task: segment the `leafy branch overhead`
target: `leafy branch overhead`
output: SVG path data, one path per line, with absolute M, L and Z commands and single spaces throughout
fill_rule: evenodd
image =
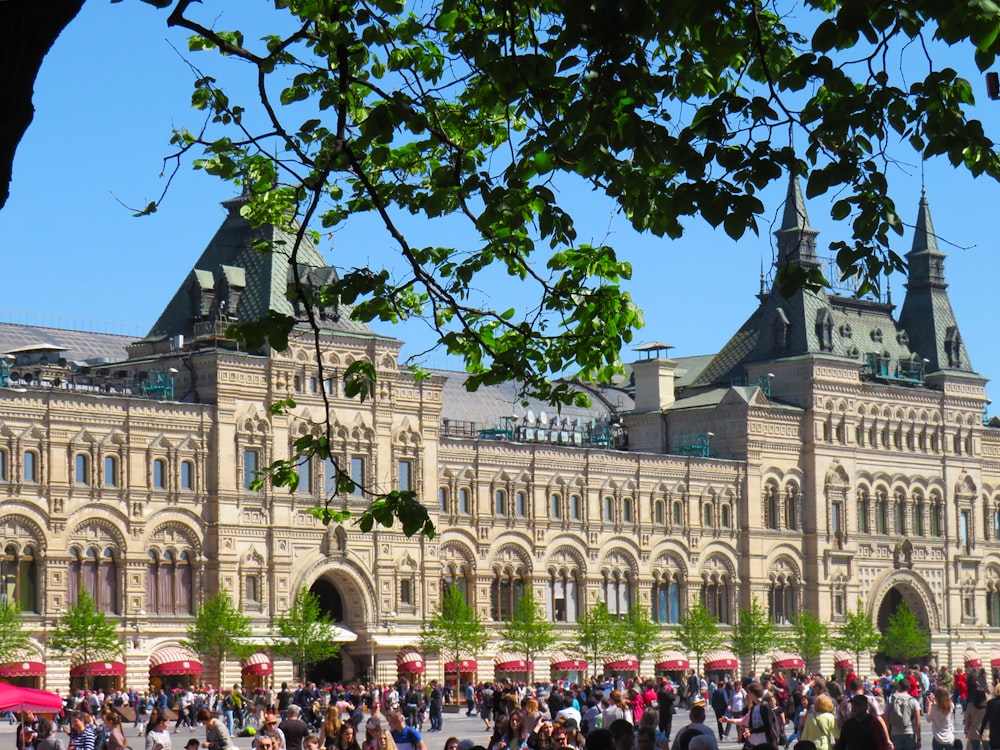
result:
M 833 243 L 841 275 L 861 278 L 861 294 L 878 285 L 881 272 L 904 264 L 888 242 L 902 227 L 889 186 L 892 172 L 938 155 L 976 175 L 1000 176 L 999 153 L 979 122 L 968 117 L 973 87 L 933 58 L 951 44 L 985 70 L 999 51 L 1000 6 L 980 0 L 807 0 L 803 3 L 772 0 L 651 3 L 641 0 L 467 2 L 462 0 L 275 0 L 273 32 L 253 40 L 239 29 L 217 30 L 215 10 L 189 0 L 146 0 L 170 10 L 168 24 L 191 32 L 190 50 L 218 52 L 236 77 L 249 68 L 255 81 L 252 102 L 217 77 L 198 72 L 191 103 L 207 115 L 202 127 L 174 132 L 178 160 L 194 152 L 196 167 L 239 185 L 249 197 L 242 214 L 256 225 L 276 225 L 295 235 L 292 268 L 303 238 L 361 221 L 381 225 L 398 261 L 389 268 L 351 268 L 313 288 L 297 272 L 293 291 L 315 329 L 319 312 L 349 306 L 359 322 L 422 318 L 436 331 L 440 345 L 467 363 L 469 387 L 517 380 L 527 393 L 561 404 L 582 398 L 554 375 L 600 381 L 622 372 L 621 353 L 643 321 L 625 288 L 632 271 L 626 256 L 608 244 L 583 242 L 562 194 L 580 184 L 609 197 L 637 231 L 677 239 L 691 221 L 703 220 L 736 238 L 759 230 L 760 191 L 789 172 L 808 175 L 808 196 L 830 195 L 832 217 L 850 223 L 847 241 Z M 409 496 L 373 494 L 377 503 L 361 522 L 369 528 L 403 514 L 407 533 L 434 528 Z M 279 316 L 238 327 L 245 339 L 284 348 L 296 320 Z M 535 293 L 523 309 L 496 305 L 481 292 L 505 276 Z M 784 288 L 825 284 L 819 270 L 790 265 L 778 279 Z M 364 395 L 375 373 L 355 373 L 356 394 Z M 338 520 L 338 510 L 320 509 L 324 521 Z M 456 246 L 441 246 L 440 237 L 464 237 Z

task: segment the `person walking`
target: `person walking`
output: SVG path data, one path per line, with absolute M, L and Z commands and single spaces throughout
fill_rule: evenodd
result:
M 717 724 L 718 736 L 720 740 L 728 737 L 730 728 L 729 724 L 722 722 L 729 710 L 729 697 L 726 688 L 725 681 L 720 679 L 711 696 L 711 706 L 715 715 Z
M 911 694 L 908 680 L 900 679 L 895 682 L 896 692 L 887 699 L 886 714 L 888 718 L 890 737 L 896 750 L 914 750 L 921 746 L 920 717 L 921 709 L 919 700 Z
M 853 694 L 849 702 L 850 712 L 847 719 L 843 722 L 839 737 L 834 746 L 835 750 L 888 750 L 889 742 L 885 727 L 881 721 L 870 714 L 867 697 L 863 694 Z
M 986 714 L 987 698 L 985 690 L 977 683 L 970 690 L 966 710 L 963 716 L 964 732 L 970 750 L 981 750 L 984 746 L 983 734 L 981 730 L 982 721 Z
M 198 722 L 204 726 L 206 734 L 206 740 L 201 746 L 209 750 L 239 750 L 234 743 L 226 725 L 213 716 L 208 709 L 204 707 L 198 710 L 196 717 Z
M 986 705 L 986 710 L 979 727 L 980 734 L 983 734 L 988 728 L 989 732 L 989 746 L 990 750 L 1000 750 L 1000 682 L 999 680 L 994 692 L 994 696 Z

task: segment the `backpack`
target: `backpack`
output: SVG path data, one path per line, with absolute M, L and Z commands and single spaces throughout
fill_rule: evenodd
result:
M 907 693 L 903 694 L 897 692 L 890 700 L 891 710 L 889 713 L 890 734 L 903 734 L 912 724 L 914 712 L 916 708 L 912 703 L 916 700 Z
M 753 724 L 753 709 L 751 709 L 751 719 L 750 732 L 755 733 L 764 733 L 769 744 L 777 744 L 779 739 L 784 734 L 783 727 L 778 726 L 779 723 L 777 714 L 767 703 L 761 703 L 755 707 L 760 718 L 761 723 L 757 725 Z

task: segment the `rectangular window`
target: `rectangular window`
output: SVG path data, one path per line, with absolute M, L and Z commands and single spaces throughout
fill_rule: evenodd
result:
M 440 488 L 438 493 L 439 509 L 445 513 L 448 509 L 448 488 Z
M 414 601 L 413 602 L 412 582 L 408 579 L 404 579 L 400 581 L 400 603 L 406 605 L 413 605 Z
M 526 493 L 519 491 L 515 495 L 515 513 L 519 516 L 526 516 Z
M 550 497 L 550 517 L 557 520 L 561 518 L 561 513 L 560 498 L 557 494 Z
M 313 494 L 312 459 L 308 455 L 301 458 L 297 470 L 299 479 L 298 492 L 305 494 Z
M 352 495 L 359 496 L 363 494 L 363 488 L 366 484 L 365 473 L 365 461 L 364 457 L 351 457 L 351 478 L 354 483 L 354 488 L 351 493 Z M 402 476 L 402 468 L 401 470 L 401 478 Z
M 505 514 L 505 494 L 503 490 L 496 490 L 494 498 L 494 511 L 495 515 L 501 516 Z
M 959 540 L 962 547 L 967 553 L 970 549 L 971 543 L 969 531 L 970 521 L 970 516 L 969 511 L 961 511 L 959 521 Z
M 463 514 L 467 514 L 470 512 L 469 491 L 468 489 L 462 488 L 459 493 L 459 513 Z
M 581 501 L 580 497 L 576 495 L 572 495 L 570 499 L 570 514 L 573 520 L 581 520 Z
M 165 488 L 166 477 L 165 476 L 165 461 L 161 459 L 156 459 L 153 463 L 153 487 L 157 489 L 161 489 Z
M 193 490 L 193 463 L 190 461 L 182 461 L 181 464 L 180 480 L 181 484 L 181 489 L 186 490 Z
M 6 481 L 8 478 L 8 456 L 6 451 L 0 451 L 0 480 Z
M 253 481 L 257 479 L 257 472 L 259 468 L 259 455 L 257 450 L 245 450 L 243 454 L 243 483 L 244 489 L 250 489 Z
M 335 462 L 331 457 L 326 457 L 324 465 L 324 489 L 327 497 L 336 493 L 336 478 L 337 468 Z
M 104 460 L 104 471 L 103 482 L 106 487 L 115 487 L 118 485 L 117 472 L 117 460 L 115 456 L 106 456 Z
M 567 622 L 566 592 L 566 586 L 564 580 L 557 579 L 553 582 L 552 619 L 556 622 Z
M 247 603 L 254 604 L 260 604 L 260 594 L 258 577 L 254 575 L 250 575 L 245 577 L 245 586 Z
M 37 477 L 36 454 L 32 451 L 27 451 L 24 455 L 24 481 L 29 482 L 37 482 Z
M 831 532 L 837 538 L 841 532 L 841 505 L 838 501 L 831 504 Z
M 88 457 L 84 454 L 76 454 L 74 464 L 74 480 L 76 484 L 86 486 L 89 484 Z M 6 455 L 4 452 L 4 463 L 2 477 L 6 479 Z
M 994 510 L 993 517 L 993 524 L 994 538 L 1000 541 L 1000 510 Z
M 410 491 L 413 489 L 412 476 L 412 461 L 400 461 L 398 467 L 398 489 L 401 491 Z

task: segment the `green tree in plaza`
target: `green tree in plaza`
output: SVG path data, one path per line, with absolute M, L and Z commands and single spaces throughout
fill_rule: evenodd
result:
M 674 629 L 673 637 L 681 649 L 686 653 L 695 655 L 696 672 L 703 674 L 703 662 L 705 654 L 721 647 L 724 643 L 724 637 L 719 629 L 717 620 L 705 607 L 703 603 L 699 602 L 689 608 L 686 614 Z
M 187 638 L 184 645 L 204 659 L 214 658 L 218 666 L 218 685 L 222 682 L 223 666 L 227 658 L 243 658 L 251 650 L 242 640 L 251 636 L 250 620 L 238 609 L 234 606 L 228 592 L 222 588 L 218 593 L 199 605 L 195 619 L 187 628 Z
M 304 587 L 299 589 L 295 596 L 290 609 L 285 613 L 276 617 L 274 623 L 275 632 L 280 637 L 273 649 L 278 655 L 290 658 L 297 669 L 300 681 L 304 681 L 309 667 L 326 659 L 334 657 L 339 651 L 341 644 L 332 639 L 334 623 L 331 617 L 323 612 L 318 597 Z
M 536 658 L 546 652 L 557 640 L 553 625 L 544 614 L 540 605 L 536 600 L 532 589 L 529 584 L 525 589 L 516 606 L 512 617 L 505 622 L 500 632 L 501 643 L 504 649 L 525 657 L 528 667 L 528 683 L 533 683 L 533 664 Z
M 733 651 L 740 657 L 749 658 L 752 670 L 757 670 L 757 663 L 760 657 L 777 648 L 782 641 L 777 626 L 770 616 L 766 608 L 761 605 L 757 597 L 753 595 L 749 609 L 739 611 L 737 621 L 733 628 L 732 637 L 732 643 Z
M 635 655 L 640 664 L 659 650 L 663 632 L 659 624 L 653 621 L 649 613 L 645 608 L 633 607 L 630 611 L 623 624 L 625 629 L 625 652 Z
M 907 605 L 905 601 L 901 601 L 895 610 L 890 616 L 886 629 L 882 635 L 880 646 L 882 651 L 888 656 L 899 663 L 908 664 L 930 653 L 931 636 L 929 632 L 921 627 L 916 617 Z
M 570 649 L 588 661 L 594 674 L 598 674 L 598 665 L 602 665 L 606 656 L 622 653 L 626 647 L 623 624 L 621 620 L 609 613 L 605 603 L 598 601 L 593 607 L 582 614 L 577 621 Z
M 846 612 L 844 621 L 831 638 L 830 642 L 833 647 L 851 654 L 855 657 L 854 663 L 855 669 L 860 672 L 864 669 L 861 660 L 862 654 L 876 651 L 881 646 L 881 635 L 873 620 L 864 609 L 864 603 L 859 596 L 855 610 Z
M 444 585 L 441 603 L 429 620 L 423 624 L 420 638 L 422 649 L 426 652 L 443 654 L 445 661 L 453 661 L 458 665 L 465 655 L 476 657 L 488 644 L 488 637 L 482 622 L 474 607 L 468 604 L 461 590 L 455 585 Z
M 829 641 L 830 636 L 828 626 L 813 612 L 806 610 L 798 610 L 792 619 L 791 632 L 785 637 L 785 648 L 801 657 L 810 666 L 821 654 Z
M 16 602 L 8 600 L 0 608 L 0 663 L 9 663 L 22 658 L 29 645 L 29 635 L 24 626 L 21 610 Z
M 71 657 L 83 666 L 84 672 L 83 677 L 84 685 L 89 688 L 89 668 L 91 663 L 119 658 L 124 650 L 124 644 L 117 631 L 117 624 L 98 609 L 94 600 L 86 589 L 80 588 L 77 593 L 77 602 L 60 617 L 49 632 L 47 646 L 53 652 L 59 655 Z

